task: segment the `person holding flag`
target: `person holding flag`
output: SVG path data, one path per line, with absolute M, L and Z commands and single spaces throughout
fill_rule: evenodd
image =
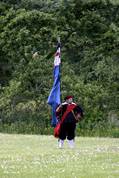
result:
M 63 148 L 64 141 L 67 137 L 68 143 L 70 148 L 73 148 L 74 146 L 75 135 L 76 123 L 78 123 L 83 116 L 83 112 L 82 108 L 75 103 L 73 101 L 73 96 L 66 96 L 65 98 L 65 102 L 64 102 L 61 104 L 59 106 L 56 110 L 56 115 L 59 121 L 59 123 L 60 127 L 57 135 L 56 135 L 59 139 L 59 140 L 58 144 L 59 148 Z M 57 129 L 56 129 L 56 133 L 55 134 L 57 133 Z M 57 128 L 57 126 L 55 127 Z
M 54 128 L 54 136 L 58 138 L 59 148 L 62 148 L 63 146 L 64 141 L 67 137 L 69 144 L 69 145 L 72 149 L 74 147 L 74 143 L 75 133 L 76 124 L 80 119 L 83 115 L 83 112 L 80 106 L 78 106 L 72 101 L 73 97 L 72 96 L 68 96 L 65 98 L 65 102 L 61 104 L 61 100 L 60 98 L 61 94 L 60 87 L 60 73 L 61 61 L 60 46 L 60 42 L 58 42 L 57 49 L 55 54 L 54 65 L 54 81 L 52 89 L 49 95 L 47 103 L 52 106 L 52 116 L 51 125 L 56 128 Z

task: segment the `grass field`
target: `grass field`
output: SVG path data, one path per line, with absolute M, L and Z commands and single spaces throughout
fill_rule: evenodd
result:
M 66 141 L 63 149 L 59 149 L 57 146 L 57 140 L 52 136 L 30 135 L 18 135 L 0 134 L 0 178 L 119 178 L 119 139 L 109 138 L 100 138 L 76 137 L 76 145 L 74 149 L 69 149 Z

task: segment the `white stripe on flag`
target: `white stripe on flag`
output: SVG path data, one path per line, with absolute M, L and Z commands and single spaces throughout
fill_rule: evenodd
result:
M 61 62 L 60 55 L 60 48 L 58 48 L 56 53 L 55 53 L 54 66 L 59 66 Z

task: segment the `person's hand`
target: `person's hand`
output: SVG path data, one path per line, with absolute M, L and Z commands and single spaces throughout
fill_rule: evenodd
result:
M 75 117 L 78 122 L 81 118 L 81 114 L 79 113 L 77 113 Z

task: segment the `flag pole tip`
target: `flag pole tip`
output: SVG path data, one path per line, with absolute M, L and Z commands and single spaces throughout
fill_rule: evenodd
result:
M 57 40 L 59 44 L 60 42 L 60 37 L 57 37 Z

